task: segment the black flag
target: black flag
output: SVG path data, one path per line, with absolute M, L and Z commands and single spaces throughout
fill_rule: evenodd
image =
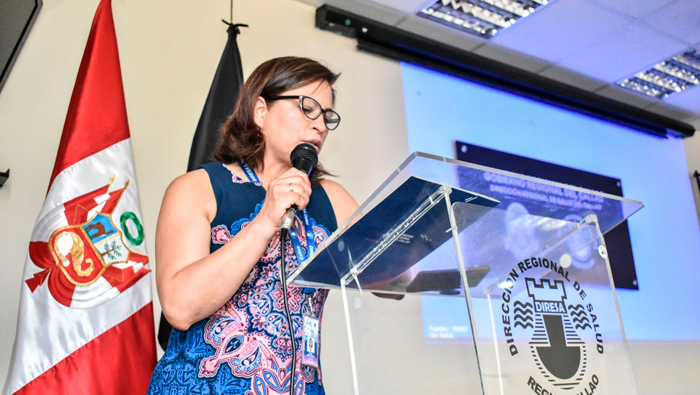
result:
M 236 39 L 237 35 L 240 34 L 239 27 L 248 27 L 243 24 L 231 24 L 225 21 L 228 26 L 228 39 L 222 55 L 194 135 L 187 167 L 187 171 L 196 170 L 200 165 L 215 161 L 212 155 L 218 140 L 220 128 L 232 113 L 236 102 L 239 90 L 243 83 L 243 75 L 240 54 Z M 158 342 L 165 351 L 172 327 L 161 313 L 158 336 Z
M 187 171 L 195 170 L 200 166 L 214 161 L 212 154 L 218 140 L 220 128 L 233 112 L 238 93 L 243 83 L 243 75 L 239 50 L 235 37 L 240 34 L 239 27 L 248 25 L 238 24 L 230 24 L 224 21 L 228 26 L 228 40 L 221 58 L 193 138 L 188 164 Z

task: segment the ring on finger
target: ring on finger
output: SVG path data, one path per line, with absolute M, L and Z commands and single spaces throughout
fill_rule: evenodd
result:
M 291 183 L 289 183 L 289 188 L 290 192 L 294 192 L 293 184 Z

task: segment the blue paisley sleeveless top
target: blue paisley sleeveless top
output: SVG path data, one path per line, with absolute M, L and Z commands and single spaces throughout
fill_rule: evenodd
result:
M 284 309 L 279 272 L 280 262 L 280 239 L 279 232 L 273 237 L 264 254 L 233 297 L 213 315 L 193 325 L 185 332 L 173 328 L 165 354 L 158 363 L 151 378 L 148 394 L 221 394 L 266 395 L 288 394 L 290 384 L 291 346 Z M 210 252 L 214 252 L 250 223 L 260 210 L 265 197 L 264 187 L 240 179 L 221 163 L 212 163 L 201 167 L 207 171 L 216 197 L 217 213 L 211 224 Z M 320 320 L 328 290 L 318 290 L 309 296 L 300 288 L 290 286 L 288 296 L 294 325 L 297 355 L 295 393 L 311 395 L 325 394 L 320 370 L 301 364 L 303 314 L 312 311 Z M 317 245 L 324 241 L 338 227 L 329 198 L 321 186 L 313 186 L 308 208 Z M 292 243 L 287 241 L 285 255 L 288 272 L 299 265 Z M 296 220 L 294 226 L 303 227 L 303 221 Z M 298 229 L 298 234 L 305 235 L 305 229 Z M 301 239 L 302 247 L 306 247 L 305 238 Z

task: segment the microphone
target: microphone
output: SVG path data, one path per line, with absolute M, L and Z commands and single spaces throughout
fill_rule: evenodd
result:
M 314 146 L 308 143 L 301 143 L 294 148 L 290 155 L 290 159 L 293 167 L 302 171 L 309 175 L 318 162 L 318 155 Z M 298 208 L 294 203 L 286 212 L 284 218 L 281 228 L 287 231 L 290 229 L 293 222 L 294 216 Z

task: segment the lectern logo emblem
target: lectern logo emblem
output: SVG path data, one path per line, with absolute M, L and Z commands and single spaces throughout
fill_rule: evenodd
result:
M 591 361 L 592 353 L 603 354 L 604 349 L 602 336 L 593 305 L 586 302 L 586 292 L 580 284 L 569 277 L 569 272 L 555 262 L 539 258 L 531 258 L 520 263 L 510 272 L 509 276 L 502 284 L 503 291 L 502 316 L 503 331 L 509 356 L 529 365 L 522 358 L 531 360 L 527 384 L 536 394 L 573 394 L 592 395 L 600 382 L 600 378 L 595 372 L 597 366 Z M 545 278 L 519 277 L 534 268 L 550 268 L 553 274 Z
M 533 309 L 525 312 L 524 317 L 530 318 L 534 323 L 534 329 L 530 343 L 532 356 L 538 367 L 545 377 L 550 376 L 548 380 L 555 385 L 561 384 L 563 389 L 572 389 L 577 383 L 575 378 L 583 378 L 586 372 L 587 358 L 587 351 L 586 346 L 575 330 L 582 328 L 581 322 L 590 327 L 589 320 L 582 305 L 569 305 L 573 318 L 567 309 L 567 296 L 563 280 L 552 281 L 544 279 L 540 281 L 530 278 L 526 278 L 527 294 L 531 299 L 524 305 Z M 526 314 L 531 310 L 533 314 Z

